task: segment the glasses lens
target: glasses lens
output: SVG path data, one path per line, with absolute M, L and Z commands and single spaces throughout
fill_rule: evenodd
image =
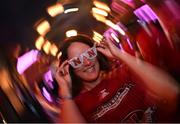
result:
M 88 58 L 88 59 L 92 59 L 96 57 L 97 56 L 97 52 L 96 47 L 93 47 L 89 49 L 84 53 L 84 56 Z
M 75 69 L 80 67 L 81 65 L 82 67 L 83 61 L 83 56 L 84 56 L 89 59 L 92 59 L 96 57 L 97 55 L 97 51 L 95 46 L 93 46 L 93 47 L 89 49 L 83 53 L 78 57 L 75 57 L 69 60 L 68 62 L 74 69 L 75 67 Z
M 81 66 L 82 64 L 81 58 L 79 57 L 75 57 L 68 61 L 68 62 L 73 68 L 77 68 Z

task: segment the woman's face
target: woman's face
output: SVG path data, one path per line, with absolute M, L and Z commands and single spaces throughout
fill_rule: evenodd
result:
M 91 47 L 86 44 L 79 42 L 76 42 L 72 43 L 69 47 L 67 53 L 68 51 L 68 60 L 72 59 L 72 58 L 81 56 L 82 60 L 83 60 L 81 65 L 77 68 L 74 69 L 74 73 L 84 81 L 89 82 L 94 81 L 98 78 L 100 70 L 99 63 L 97 59 L 97 57 L 96 57 L 92 59 L 90 59 L 84 55 L 83 55 L 86 51 L 90 49 Z

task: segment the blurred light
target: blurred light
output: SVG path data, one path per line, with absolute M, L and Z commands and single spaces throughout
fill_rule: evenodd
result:
M 128 12 L 128 10 L 123 6 L 116 2 L 112 2 L 111 6 L 112 10 L 120 15 L 122 15 Z
M 104 37 L 99 33 L 95 31 L 93 31 L 93 34 L 101 39 Z
M 95 13 L 93 13 L 93 15 L 96 20 L 104 23 L 106 20 L 107 19 L 103 16 Z
M 146 3 L 145 5 L 144 5 L 141 7 L 135 10 L 134 13 L 139 19 L 144 21 L 147 22 L 154 21 L 158 19 L 158 17 L 153 11 Z
M 116 37 L 114 33 L 109 34 L 111 35 L 114 40 L 118 43 L 120 43 L 119 39 Z
M 116 42 L 119 44 L 114 43 L 119 46 L 117 47 L 120 48 L 122 52 L 123 51 L 125 50 L 123 48 L 120 41 L 117 36 L 118 36 L 118 35 L 117 31 L 116 31 L 111 28 L 109 28 L 109 29 L 105 31 L 103 35 L 104 37 L 114 41 L 115 39 L 115 43 Z
M 95 31 L 93 31 L 93 40 L 96 42 L 100 43 L 102 41 L 103 37 L 101 34 Z
M 60 51 L 57 56 L 57 57 L 59 60 L 62 54 L 62 52 Z
M 53 77 L 51 71 L 50 70 L 43 75 L 45 81 L 50 88 L 53 89 L 54 87 L 52 83 L 53 81 Z
M 122 46 L 120 42 L 119 47 L 121 50 L 121 51 L 125 51 L 124 50 Z
M 145 0 L 139 0 L 144 3 L 147 1 Z
M 54 44 L 52 44 L 50 49 L 50 53 L 54 56 L 56 56 L 56 55 L 58 51 L 58 47 Z
M 114 29 L 116 29 L 116 25 L 111 21 L 110 20 L 106 20 L 105 23 L 105 24 Z
M 80 11 L 79 10 L 79 8 L 69 8 L 71 9 L 67 9 L 63 12 L 66 14 L 72 12 Z
M 39 24 L 36 29 L 39 34 L 43 36 L 50 30 L 50 23 L 49 25 L 48 21 L 45 20 Z
M 2 118 L 3 124 L 7 124 L 7 122 L 3 119 Z
M 134 0 L 121 0 L 122 2 L 133 8 L 135 8 Z
M 93 35 L 99 37 L 101 39 L 104 37 L 99 33 L 95 31 L 93 31 Z
M 49 54 L 51 45 L 51 43 L 47 40 L 43 46 L 43 49 L 46 54 Z
M 105 23 L 105 24 L 109 26 L 120 33 L 121 35 L 125 35 L 125 33 L 123 29 L 117 25 L 116 25 L 112 22 L 110 20 L 106 20 Z
M 150 37 L 153 37 L 153 35 L 150 29 L 145 21 L 141 20 L 137 20 L 137 21 L 143 28 Z
M 77 35 L 77 31 L 75 30 L 70 30 L 66 32 L 66 37 L 76 36 Z
M 111 11 L 107 4 L 103 3 L 99 1 L 95 1 L 93 2 L 96 7 L 102 9 L 107 10 L 105 11 L 110 12 Z
M 19 57 L 18 56 L 17 66 L 17 70 L 19 74 L 23 74 L 24 71 L 28 68 L 35 62 L 36 62 L 37 58 L 38 52 L 37 50 L 32 50 L 28 52 Z
M 94 36 L 93 36 L 93 40 L 98 43 L 99 43 L 103 40 L 98 37 Z
M 133 47 L 131 43 L 129 38 L 127 36 L 126 40 L 131 49 L 133 50 Z
M 92 10 L 93 13 L 99 14 L 104 16 L 108 16 L 108 13 L 105 11 L 101 9 L 93 7 Z
M 63 4 L 57 3 L 56 4 L 49 7 L 47 9 L 48 14 L 52 17 L 56 17 L 55 16 L 64 12 L 64 9 L 62 5 Z
M 41 35 L 40 38 L 39 36 L 35 43 L 36 48 L 39 50 L 41 50 L 42 47 L 44 43 L 44 39 Z
M 42 92 L 45 98 L 50 102 L 52 102 L 53 101 L 50 95 L 50 92 L 49 94 L 45 87 L 42 88 L 43 91 Z

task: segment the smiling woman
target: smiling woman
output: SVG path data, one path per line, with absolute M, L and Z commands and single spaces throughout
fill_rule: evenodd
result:
M 62 53 L 60 60 L 60 66 L 55 74 L 55 77 L 60 87 L 59 94 L 61 98 L 61 109 L 60 122 L 108 122 L 147 122 L 170 122 L 175 121 L 173 117 L 177 107 L 177 99 L 179 91 L 179 86 L 173 78 L 160 69 L 137 58 L 124 51 L 122 51 L 109 40 L 111 39 L 105 39 L 96 46 L 93 46 L 93 40 L 84 35 L 78 35 L 66 39 L 61 49 Z M 111 69 L 108 63 L 115 59 L 124 63 L 115 68 Z M 97 50 L 97 55 L 92 58 L 86 55 L 89 50 L 93 52 L 93 48 Z M 62 75 L 58 73 L 63 70 L 66 73 Z M 165 107 L 167 106 L 172 106 L 169 108 Z M 71 63 L 67 61 L 71 60 Z M 77 64 L 79 66 L 73 66 Z M 157 90 L 162 89 L 164 90 Z
M 70 67 L 70 73 L 72 77 L 72 81 L 76 81 L 73 83 L 72 84 L 72 88 L 73 96 L 76 96 L 80 91 L 82 87 L 82 82 L 80 79 L 80 77 L 77 77 L 76 74 L 82 73 L 86 75 L 87 74 L 83 72 L 87 71 L 85 70 L 92 66 L 93 68 L 94 66 L 94 60 L 98 61 L 97 60 L 93 58 L 95 58 L 95 56 L 90 57 L 90 54 L 87 53 L 89 51 L 86 49 L 92 50 L 95 54 L 96 55 L 97 53 L 96 48 L 90 38 L 84 35 L 78 35 L 78 36 L 67 38 L 64 43 L 65 43 L 62 48 L 61 51 L 63 51 L 63 52 L 60 59 L 61 61 L 62 62 L 68 59 L 71 66 Z M 100 66 L 101 70 L 107 70 L 109 69 L 109 65 L 105 56 L 98 52 L 98 54 L 97 58 L 100 64 L 99 64 L 95 66 Z M 78 58 L 80 57 L 79 61 L 81 64 L 76 65 L 77 64 L 77 60 L 76 63 L 73 58 L 75 57 L 79 56 Z M 83 47 L 85 48 L 81 50 L 84 54 L 83 55 L 86 53 L 88 55 L 82 56 L 81 52 L 77 53 L 80 48 Z M 69 48 L 74 46 L 74 45 L 79 47 L 73 47 L 76 49 L 73 49 Z M 76 66 L 78 68 L 73 69 L 74 67 L 75 64 Z M 84 60 L 87 65 L 85 65 L 83 63 L 83 62 Z M 90 77 L 92 76 L 88 75 L 86 76 Z M 66 55 L 70 55 L 69 57 Z M 86 44 L 88 45 L 83 45 Z M 73 51 L 68 51 L 71 50 Z
M 0 33 L 0 106 L 1 114 L 6 121 L 23 122 L 50 122 L 46 115 L 43 115 L 47 112 L 52 121 L 56 120 L 56 115 L 60 114 L 59 118 L 61 122 L 101 122 L 105 123 L 110 122 L 134 122 L 138 123 L 161 122 L 180 122 L 175 119 L 177 108 L 177 100 L 180 91 L 178 83 L 168 74 L 163 71 L 167 71 L 177 79 L 180 79 L 180 50 L 179 17 L 179 13 L 180 8 L 178 0 L 81 0 L 7 0 L 2 2 L 3 14 Z M 27 47 L 26 52 L 35 47 L 43 54 L 39 54 L 37 61 L 23 73 L 27 81 L 24 81 L 15 69 L 18 55 L 21 54 L 21 44 Z M 40 85 L 44 74 L 48 69 L 51 64 L 50 70 L 53 72 L 52 74 L 59 84 L 56 85 Z M 52 64 L 56 57 L 58 58 L 56 66 Z M 48 86 L 53 86 L 50 88 L 57 88 L 52 93 Z M 55 100 L 48 97 L 55 94 Z M 23 69 L 26 65 L 19 64 Z M 59 49 L 58 45 L 62 48 Z

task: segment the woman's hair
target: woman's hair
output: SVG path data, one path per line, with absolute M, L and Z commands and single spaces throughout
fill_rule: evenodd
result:
M 86 44 L 91 47 L 93 47 L 94 44 L 92 39 L 85 35 L 79 34 L 79 35 L 68 38 L 64 40 L 64 43 L 61 48 L 62 54 L 60 59 L 60 63 L 61 63 L 66 60 L 68 59 L 68 54 L 67 52 L 70 45 L 75 42 L 78 42 Z M 82 85 L 82 80 L 77 76 L 76 75 L 73 70 L 73 67 L 70 66 L 69 70 L 72 81 L 72 93 L 73 97 L 77 96 L 80 92 L 82 88 L 83 84 Z M 109 70 L 110 66 L 108 61 L 106 57 L 104 55 L 97 51 L 98 53 L 97 58 L 99 62 L 100 66 L 100 70 L 106 71 Z

